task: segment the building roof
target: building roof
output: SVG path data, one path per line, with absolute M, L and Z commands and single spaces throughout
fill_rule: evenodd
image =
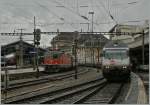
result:
M 114 32 L 114 31 L 117 26 L 117 24 L 113 26 L 109 31 L 110 33 L 113 32 Z
M 105 45 L 104 48 L 118 48 L 123 47 L 124 48 L 128 48 L 128 45 L 124 43 L 117 41 L 111 41 Z
M 3 50 L 3 48 L 16 47 L 16 45 L 19 45 L 20 41 L 21 40 L 17 41 L 4 45 L 0 46 L 2 47 Z M 23 45 L 27 45 L 33 47 L 35 46 L 31 44 L 24 41 L 22 41 L 23 43 Z M 40 50 L 45 51 L 47 50 L 44 49 L 39 47 Z

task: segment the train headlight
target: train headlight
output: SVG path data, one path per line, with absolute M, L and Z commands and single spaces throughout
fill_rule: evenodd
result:
M 126 69 L 128 67 L 124 66 L 123 65 L 123 69 Z
M 110 67 L 109 66 L 105 66 L 105 68 L 109 69 Z

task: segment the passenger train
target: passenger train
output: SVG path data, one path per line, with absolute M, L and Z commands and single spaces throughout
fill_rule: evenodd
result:
M 111 80 L 122 80 L 126 79 L 130 77 L 131 67 L 129 53 L 129 49 L 127 45 L 123 43 L 119 42 L 110 42 L 104 46 L 102 53 L 102 69 L 103 75 L 106 79 Z
M 10 53 L 12 54 L 8 54 L 4 56 L 1 56 L 1 66 L 5 66 L 16 65 L 16 57 L 15 53 Z
M 50 51 L 46 52 L 46 53 L 44 57 L 43 64 L 45 68 L 45 72 L 50 72 L 48 73 L 56 72 L 60 72 L 62 71 L 71 69 L 74 65 L 73 66 L 72 56 L 69 54 L 63 51 L 57 50 L 52 50 L 54 51 Z

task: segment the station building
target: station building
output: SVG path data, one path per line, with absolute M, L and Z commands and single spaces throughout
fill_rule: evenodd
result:
M 102 50 L 104 46 L 109 40 L 110 39 L 108 39 L 102 35 L 92 34 L 91 35 L 87 34 L 88 35 L 82 34 L 82 36 L 85 36 L 86 40 L 82 43 L 79 44 L 78 47 L 77 53 L 78 57 L 78 63 L 82 65 L 82 64 L 86 64 L 88 65 L 92 64 L 92 66 L 96 65 L 101 63 L 101 57 L 100 57 Z
M 7 58 L 13 60 L 13 64 L 15 64 L 19 67 L 30 66 L 32 66 L 34 61 L 34 53 L 36 53 L 36 51 L 34 49 L 34 45 L 33 45 L 21 40 L 18 41 L 4 45 L 1 46 L 1 56 L 9 57 Z M 46 50 L 41 48 L 38 48 L 39 59 L 39 63 L 41 63 L 42 59 L 42 56 L 43 58 L 45 51 L 46 53 Z
M 60 33 L 52 39 L 51 43 L 52 47 L 56 47 L 54 48 L 58 47 L 56 48 L 66 51 L 64 52 L 72 53 L 72 44 L 74 40 L 77 36 L 77 34 L 73 32 L 62 32 Z
M 96 64 L 100 63 L 101 59 L 100 60 L 100 56 L 102 49 L 107 41 L 109 41 L 109 39 L 108 39 L 102 35 L 94 34 L 79 34 L 75 32 L 68 32 L 64 33 L 65 32 L 61 33 L 53 39 L 52 43 L 51 41 L 52 46 L 56 46 L 60 49 L 65 51 L 71 54 L 72 54 L 73 44 L 73 42 L 76 38 L 77 40 L 77 54 L 78 64 L 91 64 L 91 63 L 95 65 Z
M 127 44 L 128 44 L 128 45 L 130 49 L 130 54 L 132 63 L 136 64 L 137 65 L 147 65 L 148 67 L 149 63 L 149 23 L 148 21 L 144 21 L 146 22 L 142 25 L 128 25 L 118 24 L 113 27 L 110 31 L 111 32 L 125 32 L 138 33 L 142 33 L 144 34 L 129 35 L 118 35 L 110 36 L 111 41 L 112 40 L 115 40 L 123 42 Z M 143 47 L 144 49 L 144 55 L 143 54 Z M 144 58 L 143 60 L 143 55 L 144 57 Z M 144 35 L 144 38 L 143 36 Z

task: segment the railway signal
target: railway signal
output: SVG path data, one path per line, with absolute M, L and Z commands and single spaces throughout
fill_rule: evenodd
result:
M 40 45 L 40 42 L 39 42 L 41 39 L 41 30 L 39 29 L 35 29 L 34 33 L 35 37 L 35 43 L 34 41 L 35 45 L 39 46 L 37 45 Z
M 34 41 L 34 45 L 36 45 L 36 60 L 37 74 L 37 79 L 39 76 L 39 71 L 38 62 L 39 64 L 38 59 L 38 50 L 40 43 L 39 41 L 41 40 L 41 30 L 39 29 L 34 29 L 34 37 L 35 35 L 34 39 L 35 37 Z
M 40 29 L 36 29 L 35 32 L 35 39 L 37 42 L 40 41 L 41 37 L 41 30 Z
M 74 57 L 75 69 L 75 79 L 77 79 L 77 51 L 76 53 L 77 45 L 77 41 L 75 39 L 72 46 L 73 46 L 73 53 Z
M 77 39 L 74 39 L 74 41 L 72 47 L 72 53 L 74 56 L 75 69 L 75 79 L 77 79 L 77 72 L 78 74 L 77 65 Z M 78 36 L 78 32 L 74 32 L 77 34 Z

